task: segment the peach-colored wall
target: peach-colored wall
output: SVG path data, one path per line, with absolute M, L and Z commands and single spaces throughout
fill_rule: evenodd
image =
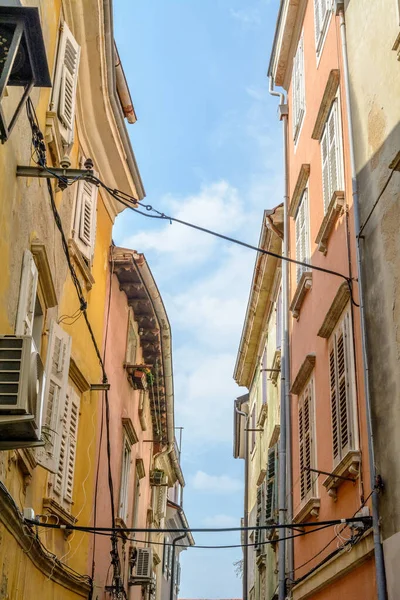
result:
M 333 13 L 320 59 L 318 64 L 315 50 L 314 17 L 314 3 L 310 0 L 305 9 L 303 26 L 293 38 L 291 53 L 293 58 L 302 30 L 304 34 L 306 112 L 296 146 L 293 141 L 291 115 L 292 92 L 290 80 L 288 86 L 289 122 L 288 126 L 289 148 L 289 174 L 290 198 L 293 193 L 302 163 L 310 163 L 309 192 L 310 243 L 312 264 L 349 275 L 348 249 L 345 214 L 339 217 L 328 241 L 328 250 L 326 256 L 318 250 L 315 241 L 324 216 L 322 185 L 322 171 L 320 143 L 311 137 L 329 74 L 332 69 L 338 69 L 342 74 L 340 36 L 338 19 Z M 315 408 L 316 468 L 329 472 L 333 470 L 331 412 L 330 402 L 328 340 L 318 337 L 317 333 L 343 279 L 335 276 L 313 271 L 312 289 L 308 291 L 300 311 L 299 321 L 290 318 L 291 338 L 291 380 L 293 381 L 307 353 L 315 353 L 316 361 L 313 375 L 315 384 Z M 339 487 L 337 502 L 330 497 L 322 483 L 326 476 L 320 475 L 317 484 L 317 494 L 321 502 L 319 520 L 351 517 L 370 491 L 366 434 L 366 421 L 364 403 L 359 318 L 359 311 L 355 307 L 353 323 L 358 393 L 359 446 L 362 451 L 362 476 L 356 483 L 346 482 Z M 344 85 L 341 77 L 339 91 L 344 162 L 345 198 L 348 208 L 348 229 L 350 233 L 350 249 L 353 278 L 356 272 L 353 214 Z M 295 541 L 295 565 L 305 562 L 319 551 L 334 536 L 331 528 Z M 298 396 L 292 395 L 294 514 L 300 509 L 300 486 L 298 424 Z M 295 220 L 290 218 L 290 255 L 295 259 Z M 296 270 L 293 265 L 290 276 L 291 300 L 297 287 Z M 317 560 L 307 565 L 307 571 L 336 547 L 334 543 Z M 294 574 L 296 578 L 305 574 L 303 570 Z M 355 297 L 357 300 L 357 285 L 355 284 Z M 370 561 L 371 570 L 374 564 Z
M 146 441 L 152 439 L 151 416 L 148 401 L 146 408 L 147 431 L 142 430 L 138 414 L 139 398 L 139 391 L 133 389 L 128 380 L 124 367 L 129 314 L 126 294 L 120 290 L 117 277 L 113 274 L 109 315 L 107 324 L 107 305 L 105 331 L 106 341 L 106 357 L 105 364 L 110 386 L 109 394 L 111 458 L 115 512 L 118 517 L 120 485 L 124 432 L 121 418 L 130 417 L 139 441 L 132 446 L 131 463 L 129 478 L 129 491 L 127 527 L 133 527 L 133 514 L 136 459 L 142 458 L 145 468 L 145 477 L 140 480 L 140 496 L 138 508 L 137 527 L 143 528 L 147 527 L 147 511 L 151 503 L 151 492 L 149 477 L 152 461 L 153 444 Z M 111 526 L 110 497 L 108 483 L 106 444 L 105 409 L 101 444 L 99 478 L 97 498 L 97 526 Z M 107 597 L 102 595 L 105 585 L 110 584 L 110 541 L 108 537 L 97 536 L 95 543 L 95 589 L 100 598 Z M 129 544 L 129 540 L 125 546 L 126 562 L 122 561 L 124 554 L 121 549 L 122 569 L 126 574 Z M 140 600 L 140 586 L 132 588 L 129 598 Z M 141 349 L 138 349 L 137 358 L 138 365 L 143 362 Z M 146 534 L 137 534 L 137 540 L 145 539 Z M 93 553 L 93 543 L 89 556 L 90 564 Z M 99 429 L 99 441 L 101 435 Z

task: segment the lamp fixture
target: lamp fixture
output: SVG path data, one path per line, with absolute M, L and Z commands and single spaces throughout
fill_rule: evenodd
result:
M 26 102 L 32 87 L 51 87 L 51 81 L 49 73 L 38 9 L 34 8 L 4 6 L 0 6 L 0 140 L 3 144 L 9 137 L 18 117 Z M 22 95 L 7 124 L 3 103 L 7 87 L 23 87 Z

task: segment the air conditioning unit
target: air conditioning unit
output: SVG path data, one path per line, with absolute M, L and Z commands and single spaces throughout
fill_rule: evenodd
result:
M 152 577 L 152 565 L 153 567 L 152 548 L 137 548 L 136 560 L 131 572 L 129 583 L 131 585 L 139 584 L 145 582 L 150 581 Z
M 41 359 L 32 338 L 27 336 L 0 336 L 0 450 L 39 445 L 44 445 L 40 440 L 45 380 L 45 373 Z
M 164 480 L 164 471 L 157 469 L 155 469 L 150 472 L 150 485 L 153 486 L 160 486 L 163 484 Z

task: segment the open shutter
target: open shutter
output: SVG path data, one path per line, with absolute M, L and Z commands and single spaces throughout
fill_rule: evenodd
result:
M 88 261 L 91 261 L 94 250 L 94 246 L 96 226 L 96 215 L 98 187 L 84 180 L 78 181 L 75 217 L 74 230 L 73 234 L 79 248 L 82 253 Z
M 276 492 L 275 488 L 276 486 L 277 464 L 277 447 L 276 445 L 268 450 L 267 478 L 266 487 L 265 514 L 266 522 L 273 521 L 275 517 L 276 503 Z
M 46 377 L 46 382 L 44 394 L 44 409 L 42 433 L 45 442 L 45 446 L 36 450 L 36 461 L 45 468 L 54 473 L 58 471 L 63 428 L 62 423 L 68 378 L 71 348 L 71 337 L 53 320 L 50 326 L 49 338 L 45 369 Z
M 321 142 L 322 169 L 323 198 L 324 206 L 324 211 L 326 212 L 330 202 L 332 194 L 331 190 L 330 181 L 329 155 L 329 151 L 328 147 L 329 143 L 328 138 L 328 129 L 329 128 L 325 127 Z
M 277 298 L 276 305 L 276 348 L 279 349 L 281 348 L 282 340 L 282 288 L 280 288 Z
M 299 434 L 300 456 L 300 473 L 301 483 L 300 487 L 301 497 L 301 501 L 305 498 L 312 488 L 312 474 L 309 469 L 313 467 L 312 462 L 312 383 L 310 382 L 306 387 L 299 404 Z
M 337 347 L 338 369 L 339 410 L 340 432 L 340 444 L 341 456 L 343 457 L 352 446 L 350 411 L 350 389 L 349 366 L 349 347 L 348 314 L 346 314 L 343 321 L 340 333 L 338 335 Z
M 68 397 L 68 410 L 66 427 L 68 434 L 68 439 L 66 463 L 64 492 L 63 490 L 64 500 L 68 503 L 72 503 L 73 488 L 77 441 L 78 429 L 79 414 L 80 398 L 73 388 L 70 387 Z
M 65 21 L 62 26 L 60 39 L 54 88 L 54 100 L 59 118 L 63 127 L 61 133 L 69 145 L 73 139 L 76 92 L 80 54 L 80 48 Z
M 307 262 L 309 258 L 308 224 L 308 191 L 305 189 L 302 196 L 296 217 L 296 260 L 303 262 Z M 307 268 L 297 264 L 297 281 L 299 281 L 302 274 Z
M 262 484 L 257 489 L 257 495 L 256 518 L 256 527 L 261 526 L 262 512 Z M 254 549 L 258 552 L 260 551 L 261 537 L 261 530 L 257 529 L 256 528 L 254 538 L 254 542 L 255 544 Z
M 322 4 L 326 1 L 324 0 L 314 0 L 314 9 L 315 31 L 315 38 L 317 50 L 318 50 L 319 45 L 319 41 L 321 33 L 322 27 L 321 23 L 322 19 L 323 8 Z
M 334 463 L 338 462 L 339 452 L 339 427 L 338 416 L 337 397 L 338 395 L 337 390 L 336 367 L 336 359 L 335 344 L 333 340 L 329 353 L 330 382 L 330 396 L 331 404 L 332 426 L 332 433 L 333 453 Z
M 15 331 L 15 335 L 23 335 L 32 336 L 35 308 L 36 296 L 38 280 L 38 271 L 33 256 L 29 250 L 25 250 L 23 258 L 18 308 L 17 313 Z
M 329 152 L 328 150 L 329 158 L 330 182 L 330 188 L 331 196 L 338 188 L 338 158 L 337 153 L 338 149 L 337 128 L 337 104 L 335 103 L 332 108 L 328 121 L 327 125 L 329 142 Z M 328 201 L 330 201 L 330 197 Z

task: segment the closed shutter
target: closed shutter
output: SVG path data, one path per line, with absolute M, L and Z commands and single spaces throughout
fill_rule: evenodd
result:
M 276 305 L 276 348 L 281 350 L 282 338 L 282 313 L 283 315 L 282 306 L 282 288 L 280 288 L 277 298 Z
M 74 117 L 75 113 L 76 93 L 80 54 L 80 48 L 65 21 L 62 26 L 62 30 L 60 38 L 55 79 L 54 83 L 53 100 L 54 111 L 56 110 L 61 124 L 60 131 L 65 141 L 69 144 L 73 141 Z
M 262 514 L 262 486 L 260 485 L 257 489 L 257 493 L 256 516 L 256 527 L 261 526 Z M 254 542 L 255 544 L 254 549 L 258 552 L 260 551 L 261 539 L 261 531 L 258 529 L 255 530 Z
M 268 400 L 268 383 L 267 374 L 268 372 L 266 371 L 267 367 L 267 350 L 266 347 L 263 354 L 262 365 L 262 370 L 263 368 L 262 375 L 262 404 L 267 404 Z
M 268 450 L 267 476 L 266 483 L 265 515 L 266 522 L 274 521 L 276 516 L 277 502 L 277 488 L 276 484 L 277 472 L 277 444 Z
M 45 446 L 36 450 L 36 461 L 45 468 L 54 473 L 58 472 L 63 429 L 64 406 L 67 388 L 71 348 L 71 337 L 53 320 L 50 325 L 50 330 L 45 370 L 46 376 L 46 382 L 44 394 L 44 405 L 42 435 L 45 442 Z
M 303 262 L 308 262 L 309 258 L 309 242 L 308 219 L 308 190 L 305 188 L 297 212 L 295 224 L 296 234 L 296 260 Z M 297 281 L 299 281 L 303 272 L 308 268 L 302 265 L 297 265 Z
M 331 198 L 330 173 L 329 160 L 329 154 L 328 150 L 329 146 L 328 135 L 328 130 L 326 126 L 321 140 L 322 169 L 322 177 L 323 193 L 324 211 L 326 212 L 330 202 Z
M 335 103 L 331 111 L 328 121 L 327 125 L 329 141 L 329 159 L 330 181 L 330 186 L 331 196 L 338 188 L 338 161 L 337 152 L 338 148 L 337 129 L 337 104 Z
M 33 256 L 29 250 L 25 250 L 23 258 L 19 298 L 15 330 L 15 335 L 21 335 L 32 336 L 35 310 L 36 296 L 38 280 L 38 271 Z
M 128 364 L 135 364 L 136 360 L 137 350 L 137 339 L 135 331 L 133 322 L 133 318 L 131 314 L 129 314 L 128 329 L 127 343 L 126 362 Z
M 348 313 L 346 313 L 341 323 L 333 336 L 330 347 L 330 384 L 332 427 L 333 454 L 334 464 L 337 464 L 353 446 L 353 438 L 351 412 L 351 402 L 350 353 L 351 351 L 349 331 L 350 326 Z
M 73 236 L 81 252 L 86 259 L 91 262 L 94 251 L 94 247 L 96 227 L 96 216 L 98 187 L 84 180 L 78 181 L 75 214 L 75 218 Z
M 326 123 L 321 141 L 322 167 L 323 191 L 324 207 L 325 213 L 330 203 L 333 193 L 343 187 L 342 174 L 342 164 L 341 147 L 339 135 L 340 128 L 339 123 L 338 103 L 335 101 L 332 106 L 329 116 Z
M 122 462 L 121 473 L 120 494 L 119 517 L 126 522 L 128 510 L 128 490 L 129 478 L 131 455 L 131 447 L 128 440 L 124 437 L 123 449 Z
M 309 469 L 313 467 L 313 447 L 312 424 L 312 413 L 313 409 L 312 398 L 312 381 L 306 387 L 300 399 L 299 406 L 299 431 L 300 479 L 301 483 L 300 488 L 301 496 L 301 500 L 305 499 L 307 495 L 312 489 L 312 474 Z

